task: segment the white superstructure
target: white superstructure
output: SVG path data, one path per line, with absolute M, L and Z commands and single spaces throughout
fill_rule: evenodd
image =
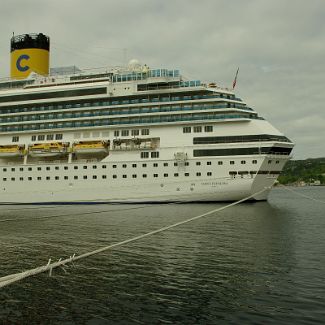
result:
M 4 80 L 0 83 L 0 203 L 97 202 L 152 202 L 175 201 L 221 201 L 238 200 L 273 184 L 289 157 L 293 143 L 249 107 L 229 89 L 224 89 L 212 84 L 204 84 L 199 81 L 185 81 L 177 70 L 153 69 L 133 63 L 126 69 L 116 69 L 67 75 L 43 77 L 37 76 L 28 79 L 12 81 Z M 255 200 L 265 200 L 267 196 L 265 192 Z

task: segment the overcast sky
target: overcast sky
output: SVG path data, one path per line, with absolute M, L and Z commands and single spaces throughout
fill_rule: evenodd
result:
M 51 67 L 74 65 L 85 68 L 120 65 L 127 60 L 135 58 L 153 68 L 179 68 L 184 76 L 205 81 L 214 81 L 221 86 L 231 86 L 237 67 L 240 66 L 236 92 L 250 106 L 296 143 L 294 151 L 294 159 L 302 159 L 312 157 L 325 157 L 325 0 L 102 0 L 2 0 L 0 11 L 0 77 L 9 76 L 9 50 L 12 33 L 18 34 L 42 32 L 51 37 Z

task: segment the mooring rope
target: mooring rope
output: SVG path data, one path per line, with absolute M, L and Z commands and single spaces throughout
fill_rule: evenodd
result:
M 129 239 L 107 246 L 98 249 L 93 251 L 82 254 L 78 256 L 73 255 L 66 259 L 51 263 L 51 258 L 47 264 L 42 266 L 19 273 L 13 274 L 6 276 L 0 278 L 0 288 L 4 287 L 19 281 L 26 278 L 42 273 L 49 271 L 50 276 L 52 274 L 52 270 L 58 267 L 63 267 L 67 264 L 106 251 L 116 247 L 124 245 L 165 231 L 190 222 L 212 214 L 226 209 L 239 204 L 250 199 L 257 195 L 258 195 L 271 188 L 272 187 L 265 187 L 265 188 L 249 196 L 237 201 L 216 209 L 211 210 L 205 213 L 173 224 Z

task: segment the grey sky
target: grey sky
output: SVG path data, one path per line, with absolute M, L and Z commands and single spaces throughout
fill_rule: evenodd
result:
M 127 59 L 136 58 L 152 67 L 179 68 L 185 76 L 206 81 L 213 81 L 222 86 L 230 86 L 238 65 L 240 69 L 236 92 L 262 116 L 295 142 L 294 159 L 313 157 L 325 157 L 325 63 L 325 0 L 162 0 L 28 0 L 1 0 L 0 21 L 0 76 L 9 76 L 9 44 L 12 33 L 19 34 L 34 32 L 43 32 L 51 37 L 51 66 L 76 65 L 81 68 L 121 65 L 125 59 L 123 49 L 127 49 Z

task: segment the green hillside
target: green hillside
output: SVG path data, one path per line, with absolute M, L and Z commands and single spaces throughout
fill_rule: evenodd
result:
M 312 183 L 319 180 L 321 184 L 325 185 L 325 158 L 314 158 L 316 159 L 296 160 L 292 160 L 288 161 L 283 170 L 279 178 L 278 179 L 281 184 L 290 184 L 299 182 Z

